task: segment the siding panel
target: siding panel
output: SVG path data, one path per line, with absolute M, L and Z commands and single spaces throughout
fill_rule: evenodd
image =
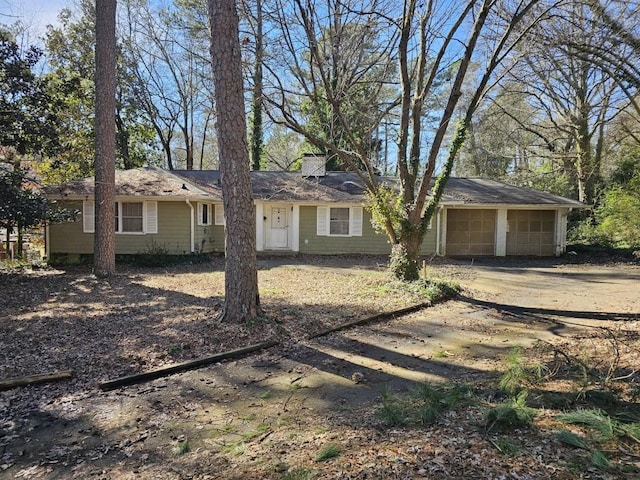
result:
M 321 236 L 317 235 L 318 226 L 317 217 L 317 212 L 325 207 L 305 206 L 300 206 L 300 252 L 311 254 L 346 254 L 350 253 L 371 254 L 390 254 L 391 248 L 386 235 L 376 233 L 371 224 L 371 217 L 368 211 L 363 210 L 362 225 L 362 236 L 344 237 Z M 435 229 L 427 231 L 420 254 L 431 254 L 435 252 Z
M 125 254 L 146 253 L 160 248 L 172 254 L 188 254 L 190 250 L 190 225 L 189 221 L 190 209 L 184 202 L 163 202 L 159 201 L 157 206 L 158 220 L 158 234 L 116 234 L 116 254 Z M 93 234 L 82 232 L 82 213 L 76 221 L 52 225 L 50 229 L 50 252 L 55 253 L 86 254 L 93 254 Z M 71 208 L 82 211 L 82 201 L 60 203 L 62 207 Z

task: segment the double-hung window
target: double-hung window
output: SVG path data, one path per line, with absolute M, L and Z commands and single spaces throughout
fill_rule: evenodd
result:
M 117 201 L 114 205 L 115 227 L 115 232 L 122 234 L 142 234 L 157 233 L 158 229 L 157 220 L 157 201 Z M 92 234 L 95 230 L 95 203 L 91 200 L 87 200 L 83 202 L 83 232 Z
M 342 236 L 346 237 L 353 236 L 362 236 L 363 210 L 361 206 L 319 206 L 317 209 L 317 236 Z
M 335 207 L 329 208 L 329 235 L 349 235 L 350 213 L 350 208 L 346 207 Z
M 118 233 L 144 233 L 143 226 L 143 202 L 116 202 L 115 205 L 115 231 Z

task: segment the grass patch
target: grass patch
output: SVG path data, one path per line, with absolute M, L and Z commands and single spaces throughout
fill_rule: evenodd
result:
M 497 405 L 487 410 L 484 415 L 484 423 L 487 431 L 495 429 L 500 430 L 525 427 L 531 426 L 537 414 L 537 410 L 526 405 L 526 400 L 528 395 L 528 391 L 522 391 L 517 397 L 508 399 Z
M 467 385 L 436 385 L 425 382 L 412 390 L 408 396 L 398 396 L 386 389 L 382 394 L 382 404 L 377 413 L 378 417 L 384 425 L 390 427 L 407 425 L 426 426 L 435 423 L 444 412 L 454 409 L 461 405 L 469 402 L 473 397 L 473 390 Z
M 174 453 L 176 456 L 180 456 L 185 454 L 191 451 L 191 448 L 188 440 L 183 440 L 185 441 L 180 441 L 174 449 Z
M 560 442 L 573 447 L 583 449 L 588 449 L 588 446 L 586 442 L 583 438 L 568 430 L 563 429 L 556 432 L 555 436 Z
M 316 456 L 315 459 L 316 462 L 326 461 L 338 457 L 341 453 L 341 447 L 336 444 L 328 444 L 319 451 Z
M 317 473 L 313 470 L 306 468 L 296 468 L 278 477 L 278 480 L 311 480 L 316 478 Z
M 583 409 L 558 415 L 557 419 L 567 424 L 580 425 L 586 427 L 596 434 L 600 441 L 609 441 L 616 437 L 616 422 L 612 419 L 604 412 L 598 409 Z
M 499 452 L 504 455 L 511 456 L 515 455 L 521 451 L 521 447 L 516 443 L 508 439 L 502 438 L 492 443 Z
M 382 393 L 382 406 L 378 409 L 377 414 L 383 424 L 388 427 L 401 426 L 405 425 L 408 421 L 409 413 L 403 400 L 395 395 L 389 390 L 385 388 Z
M 448 352 L 443 350 L 438 350 L 433 354 L 433 358 L 437 358 L 439 359 L 446 358 L 452 355 Z
M 526 360 L 522 347 L 518 346 L 512 349 L 503 361 L 507 367 L 500 381 L 499 385 L 500 389 L 511 395 L 515 395 L 522 390 L 528 387 L 538 384 L 542 378 L 543 374 L 543 366 L 540 364 L 529 364 Z

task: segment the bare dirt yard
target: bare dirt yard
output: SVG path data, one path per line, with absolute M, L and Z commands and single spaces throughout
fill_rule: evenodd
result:
M 640 479 L 640 266 L 636 263 L 581 263 L 578 258 L 482 262 L 433 260 L 427 274 L 456 281 L 463 289 L 456 298 L 417 311 L 314 338 L 319 333 L 342 324 L 423 303 L 420 294 L 392 281 L 385 270 L 385 258 L 357 257 L 260 258 L 259 281 L 265 316 L 249 325 L 224 325 L 217 320 L 224 290 L 222 260 L 157 269 L 123 268 L 112 281 L 97 280 L 87 269 L 0 272 L 0 380 L 72 369 L 72 379 L 0 391 L 0 479 L 493 479 Z M 241 358 L 110 391 L 100 391 L 97 383 L 268 340 L 279 339 L 278 346 Z M 568 420 L 568 413 L 581 413 L 581 420 Z

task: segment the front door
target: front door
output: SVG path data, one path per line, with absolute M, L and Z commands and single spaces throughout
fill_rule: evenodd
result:
M 272 206 L 267 208 L 266 234 L 267 246 L 268 249 L 285 249 L 289 247 L 289 208 L 285 206 Z

